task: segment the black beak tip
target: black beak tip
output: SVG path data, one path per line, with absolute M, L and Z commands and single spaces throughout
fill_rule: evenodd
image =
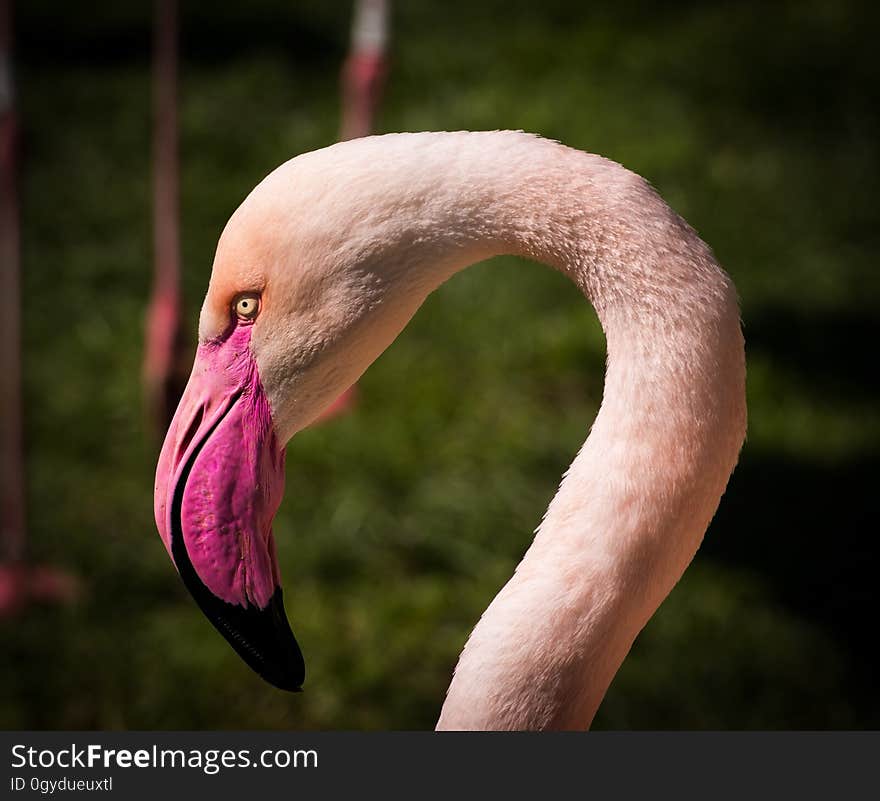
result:
M 245 662 L 266 681 L 281 690 L 300 693 L 305 677 L 305 667 L 303 655 L 289 625 L 283 604 L 282 589 L 278 587 L 266 608 L 260 609 L 254 606 L 243 607 L 229 604 L 217 599 L 203 610 L 214 625 L 224 636 Z
M 267 681 L 279 689 L 291 692 L 301 692 L 305 676 L 304 658 L 290 627 L 284 607 L 281 587 L 278 587 L 268 606 L 262 610 L 255 610 L 260 620 L 252 622 L 249 632 L 252 650 L 256 651 L 256 663 L 252 662 L 248 655 L 232 643 L 248 664 Z

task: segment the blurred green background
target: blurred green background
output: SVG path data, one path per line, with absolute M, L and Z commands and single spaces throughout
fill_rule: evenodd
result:
M 87 590 L 70 608 L 33 608 L 0 626 L 0 726 L 7 728 L 420 728 L 433 726 L 464 637 L 520 559 L 562 473 L 586 434 L 602 395 L 604 341 L 592 310 L 565 279 L 545 268 L 506 257 L 469 270 L 432 296 L 407 330 L 365 376 L 354 413 L 296 437 L 288 449 L 288 488 L 276 525 L 287 605 L 310 672 L 302 695 L 279 694 L 248 669 L 200 614 L 171 567 L 152 522 L 152 481 L 157 448 L 144 423 L 139 378 L 151 259 L 150 63 L 151 5 L 145 2 L 80 4 L 33 0 L 17 4 L 17 60 L 23 131 L 24 358 L 29 532 L 33 556 L 77 572 Z M 740 289 L 748 354 L 750 438 L 694 565 L 638 639 L 599 712 L 595 728 L 859 728 L 880 726 L 876 671 L 878 544 L 875 505 L 880 439 L 876 345 L 878 307 L 878 70 L 872 5 L 838 0 L 742 3 L 407 1 L 394 7 L 391 73 L 377 130 L 522 128 L 610 157 L 646 176 L 710 243 Z M 183 2 L 181 116 L 183 253 L 189 328 L 193 333 L 217 238 L 228 216 L 257 181 L 285 159 L 334 141 L 339 121 L 339 69 L 348 45 L 349 2 Z

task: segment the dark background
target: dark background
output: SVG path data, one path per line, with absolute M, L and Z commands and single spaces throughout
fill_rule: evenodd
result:
M 139 382 L 145 308 L 151 270 L 150 3 L 70 3 L 30 0 L 17 8 L 17 64 L 23 131 L 23 291 L 28 519 L 32 554 L 77 573 L 85 588 L 80 602 L 64 608 L 34 607 L 0 625 L 0 726 L 7 728 L 421 728 L 433 725 L 463 639 L 524 552 L 562 473 L 583 439 L 601 398 L 604 342 L 594 314 L 574 288 L 550 270 L 505 257 L 470 270 L 434 294 L 405 333 L 363 378 L 359 405 L 350 415 L 298 435 L 288 448 L 288 488 L 276 527 L 290 619 L 306 654 L 309 676 L 302 695 L 281 695 L 252 674 L 202 617 L 177 578 L 153 528 L 151 487 L 158 446 L 145 427 Z M 598 728 L 877 728 L 880 716 L 876 685 L 878 398 L 876 346 L 878 293 L 877 22 L 870 3 L 830 1 L 773 3 L 497 2 L 410 2 L 393 9 L 392 69 L 377 130 L 523 128 L 614 159 L 647 177 L 710 243 L 740 289 L 749 369 L 750 435 L 721 507 L 690 570 L 637 641 L 598 714 Z M 333 142 L 339 125 L 339 68 L 346 53 L 351 9 L 347 2 L 183 2 L 181 84 L 182 221 L 188 327 L 193 332 L 219 231 L 250 188 L 284 159 Z

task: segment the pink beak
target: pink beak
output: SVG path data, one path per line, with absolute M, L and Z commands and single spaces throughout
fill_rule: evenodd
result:
M 156 471 L 155 514 L 158 531 L 184 583 L 206 616 L 250 667 L 277 688 L 298 691 L 305 677 L 304 661 L 285 614 L 271 523 L 281 500 L 284 487 L 284 449 L 277 441 L 268 403 L 250 347 L 251 325 L 240 324 L 221 340 L 199 345 L 192 373 L 167 434 Z

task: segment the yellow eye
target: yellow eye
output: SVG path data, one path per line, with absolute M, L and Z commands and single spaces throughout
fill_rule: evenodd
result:
M 242 320 L 253 320 L 258 314 L 260 307 L 260 303 L 259 296 L 252 294 L 245 294 L 238 297 L 234 305 L 236 315 Z

